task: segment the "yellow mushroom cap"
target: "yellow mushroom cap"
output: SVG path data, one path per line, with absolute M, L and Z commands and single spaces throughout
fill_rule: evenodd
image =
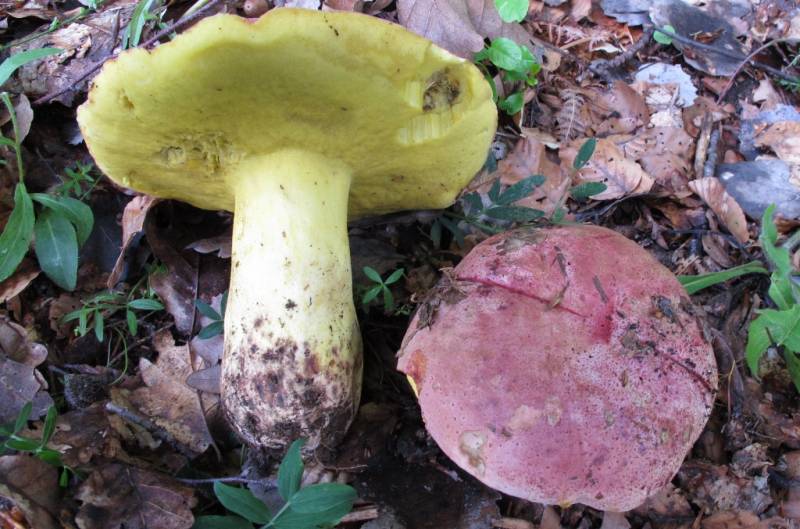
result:
M 498 119 L 488 84 L 476 67 L 397 25 L 366 15 L 277 8 L 253 22 L 230 14 L 208 17 L 174 40 L 152 51 L 133 49 L 108 62 L 95 80 L 87 102 L 78 109 L 78 119 L 86 142 L 101 170 L 120 184 L 149 194 L 185 201 L 202 208 L 234 210 L 233 179 L 239 178 L 235 167 L 248 158 L 288 149 L 305 149 L 346 165 L 351 170 L 349 217 L 407 209 L 446 207 L 483 163 Z

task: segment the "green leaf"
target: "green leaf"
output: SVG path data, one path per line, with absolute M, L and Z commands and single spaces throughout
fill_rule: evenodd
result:
M 664 32 L 656 30 L 653 35 L 653 39 L 658 43 L 667 46 L 672 44 L 673 40 L 670 34 L 675 34 L 675 28 L 670 25 L 666 25 L 662 28 L 666 31 Z
M 129 333 L 133 336 L 137 335 L 138 329 L 138 321 L 135 313 L 131 310 L 126 310 L 126 317 L 128 329 Z
M 95 310 L 94 319 L 94 334 L 98 341 L 102 343 L 104 340 L 104 317 L 101 312 Z
M 39 459 L 48 464 L 55 466 L 62 466 L 61 454 L 57 451 L 45 448 L 37 450 L 36 455 Z
M 526 222 L 540 218 L 545 214 L 542 211 L 531 208 L 516 206 L 498 206 L 489 208 L 485 212 L 486 215 L 495 219 L 518 222 Z
M 30 62 L 44 57 L 61 53 L 63 50 L 55 48 L 40 48 L 17 53 L 12 55 L 3 61 L 0 65 L 0 85 L 4 84 L 17 69 Z
M 503 99 L 498 102 L 498 107 L 508 115 L 514 115 L 520 112 L 524 106 L 524 94 L 522 91 L 516 92 Z
M 252 523 L 238 516 L 220 516 L 212 515 L 210 516 L 201 516 L 196 518 L 194 523 L 191 529 L 253 529 Z
M 384 284 L 386 285 L 390 285 L 396 282 L 402 277 L 404 272 L 404 268 L 400 268 L 391 273 L 392 274 L 385 280 Z
M 362 298 L 362 305 L 366 305 L 375 299 L 382 290 L 383 286 L 382 285 L 378 285 L 371 288 L 366 292 Z
M 495 202 L 498 205 L 509 205 L 530 195 L 534 190 L 545 182 L 545 177 L 542 175 L 533 175 L 519 181 L 508 188 L 501 194 Z
M 690 295 L 709 287 L 729 280 L 740 276 L 752 273 L 760 273 L 767 274 L 768 272 L 760 262 L 755 261 L 727 269 L 723 271 L 699 275 L 690 275 L 678 276 L 678 279 Z
M 487 196 L 494 204 L 499 198 L 502 185 L 499 178 L 496 178 L 493 182 L 491 187 L 488 192 Z
M 439 218 L 439 219 L 442 224 L 452 233 L 454 238 L 459 246 L 462 247 L 465 245 L 465 234 L 458 225 L 458 224 L 447 218 L 443 216 Z
M 573 168 L 578 171 L 586 165 L 593 154 L 596 146 L 596 138 L 590 138 L 582 144 L 573 162 Z
M 284 457 L 279 467 L 278 474 L 278 492 L 283 499 L 287 501 L 299 490 L 304 466 L 301 455 L 301 449 L 306 440 L 298 439 L 291 444 Z
M 215 320 L 223 320 L 222 315 L 207 303 L 199 299 L 195 299 L 195 305 L 199 312 L 204 316 L 210 319 Z
M 781 311 L 769 309 L 760 311 L 760 319 L 763 318 L 771 336 L 777 346 L 785 346 L 795 351 L 800 351 L 800 305 L 795 305 L 790 309 Z
M 437 249 L 441 247 L 442 224 L 438 219 L 433 222 L 431 226 L 430 235 L 429 235 L 434 246 Z
M 220 303 L 220 311 L 221 319 L 224 319 L 224 317 L 227 305 L 229 291 L 227 289 L 223 294 Z
M 309 486 L 301 489 L 290 498 L 289 502 L 291 507 L 295 512 L 310 514 L 318 513 L 341 507 L 347 505 L 351 508 L 357 496 L 356 491 L 351 487 L 343 484 L 335 483 L 323 483 Z
M 17 417 L 14 426 L 13 433 L 16 434 L 20 432 L 26 425 L 32 412 L 32 402 L 28 402 L 24 404 Z
M 788 370 L 797 391 L 800 392 L 800 360 L 797 356 L 796 351 L 786 350 L 784 353 L 784 358 L 786 362 Z
M 127 306 L 132 309 L 140 310 L 155 311 L 164 309 L 164 305 L 159 301 L 154 299 L 140 298 L 131 301 L 127 303 Z
M 56 196 L 40 193 L 33 193 L 31 198 L 45 207 L 58 213 L 70 220 L 75 227 L 77 236 L 78 244 L 83 245 L 90 235 L 94 224 L 94 217 L 91 208 L 79 200 L 70 197 Z
M 10 439 L 5 442 L 5 446 L 14 450 L 21 451 L 26 451 L 28 452 L 36 450 L 39 446 L 38 441 L 22 438 L 13 438 L 15 439 Z
M 493 40 L 487 50 L 487 55 L 490 61 L 496 66 L 504 70 L 514 71 L 518 71 L 524 68 L 522 51 L 519 45 L 512 40 L 504 37 L 501 37 Z
M 68 470 L 65 466 L 61 471 L 59 477 L 59 486 L 62 488 L 66 488 L 68 484 L 69 472 Z
M 768 294 L 771 300 L 782 310 L 786 310 L 795 304 L 795 300 L 793 282 L 791 278 L 782 275 L 776 271 L 771 276 L 771 282 L 768 290 Z
M 0 281 L 6 280 L 15 270 L 27 252 L 33 235 L 35 218 L 32 201 L 24 185 L 20 183 L 16 186 L 14 198 L 14 208 L 0 237 Z
M 215 321 L 200 330 L 200 331 L 197 335 L 199 338 L 205 340 L 224 333 L 224 321 Z
M 78 262 L 78 246 L 75 229 L 66 217 L 55 211 L 46 209 L 37 218 L 34 227 L 34 231 L 36 239 L 35 250 L 40 267 L 51 280 L 64 290 L 73 291 L 76 285 Z
M 307 513 L 298 513 L 289 507 L 273 520 L 273 524 L 266 526 L 278 529 L 316 529 L 322 527 L 327 528 L 335 525 L 347 514 L 352 510 L 352 505 L 344 505 L 325 511 L 311 514 Z
M 362 270 L 367 277 L 374 282 L 382 284 L 383 283 L 382 279 L 380 275 L 376 270 L 369 266 L 365 266 Z
M 122 48 L 126 49 L 138 46 L 147 19 L 147 15 L 156 0 L 139 0 L 131 16 L 131 19 L 123 35 L 123 43 Z
M 382 287 L 383 291 L 384 305 L 384 309 L 387 313 L 392 311 L 394 307 L 394 298 L 392 293 L 390 289 L 384 285 Z
M 527 15 L 529 7 L 529 0 L 495 0 L 495 6 L 501 19 L 505 22 L 509 23 L 520 22 L 524 20 Z
M 222 505 L 228 510 L 243 517 L 251 522 L 259 524 L 264 524 L 268 523 L 271 517 L 267 507 L 247 489 L 233 487 L 220 482 L 216 481 L 213 486 L 215 494 Z
M 45 447 L 54 433 L 57 415 L 57 411 L 55 406 L 50 406 L 47 411 L 44 423 L 42 437 L 40 445 L 41 447 Z
M 604 192 L 607 188 L 606 184 L 599 182 L 585 182 L 570 189 L 570 194 L 575 201 L 583 201 L 594 195 Z

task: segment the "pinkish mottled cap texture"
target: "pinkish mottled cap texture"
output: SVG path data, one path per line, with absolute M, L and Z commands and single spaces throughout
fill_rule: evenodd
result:
M 457 464 L 489 486 L 513 496 L 547 504 L 582 503 L 602 510 L 625 511 L 633 508 L 670 481 L 701 432 L 711 411 L 717 386 L 717 371 L 712 348 L 705 340 L 686 293 L 673 274 L 633 242 L 611 230 L 594 226 L 572 226 L 541 229 L 521 229 L 494 236 L 478 245 L 437 288 L 412 321 L 399 354 L 399 369 L 414 379 L 426 427 L 445 453 Z

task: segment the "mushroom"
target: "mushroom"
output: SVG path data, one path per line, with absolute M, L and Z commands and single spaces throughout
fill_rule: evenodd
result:
M 548 228 L 522 228 L 491 237 L 474 248 L 436 288 L 414 318 L 401 346 L 398 368 L 407 374 L 417 393 L 426 427 L 439 446 L 456 464 L 486 484 L 507 494 L 540 503 L 566 505 L 578 502 L 602 510 L 627 512 L 671 480 L 708 420 L 717 387 L 716 361 L 684 290 L 673 274 L 635 243 L 607 228 L 574 225 Z
M 361 343 L 352 296 L 347 219 L 405 209 L 447 207 L 484 162 L 496 125 L 496 112 L 489 85 L 475 66 L 392 23 L 356 13 L 329 13 L 300 9 L 274 9 L 255 21 L 229 15 L 211 16 L 155 51 L 132 49 L 105 64 L 77 118 L 92 156 L 107 176 L 124 186 L 156 196 L 182 200 L 202 208 L 234 211 L 232 270 L 225 324 L 225 350 L 222 362 L 221 401 L 230 423 L 249 446 L 280 450 L 295 438 L 306 437 L 308 450 L 337 443 L 355 415 L 360 393 L 362 364 Z

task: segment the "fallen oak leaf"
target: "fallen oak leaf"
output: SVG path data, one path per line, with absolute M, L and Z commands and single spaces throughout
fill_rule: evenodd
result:
M 18 454 L 0 457 L 0 500 L 0 515 L 7 506 L 3 503 L 8 502 L 22 512 L 29 527 L 37 529 L 55 529 L 59 527 L 55 517 L 58 513 L 59 503 L 58 472 L 56 468 L 29 454 Z M 4 524 L 0 527 L 10 527 Z M 0 523 L 4 519 L 0 516 Z M 13 525 L 12 527 L 24 527 Z
M 688 182 L 689 188 L 699 196 L 711 209 L 740 243 L 746 243 L 751 239 L 747 227 L 747 222 L 743 210 L 732 196 L 728 194 L 717 177 L 705 177 Z
M 122 245 L 120 253 L 107 281 L 107 288 L 114 289 L 122 277 L 127 260 L 127 256 L 130 247 L 136 236 L 143 232 L 144 222 L 150 209 L 161 200 L 149 195 L 140 195 L 133 198 L 124 208 L 122 219 Z

